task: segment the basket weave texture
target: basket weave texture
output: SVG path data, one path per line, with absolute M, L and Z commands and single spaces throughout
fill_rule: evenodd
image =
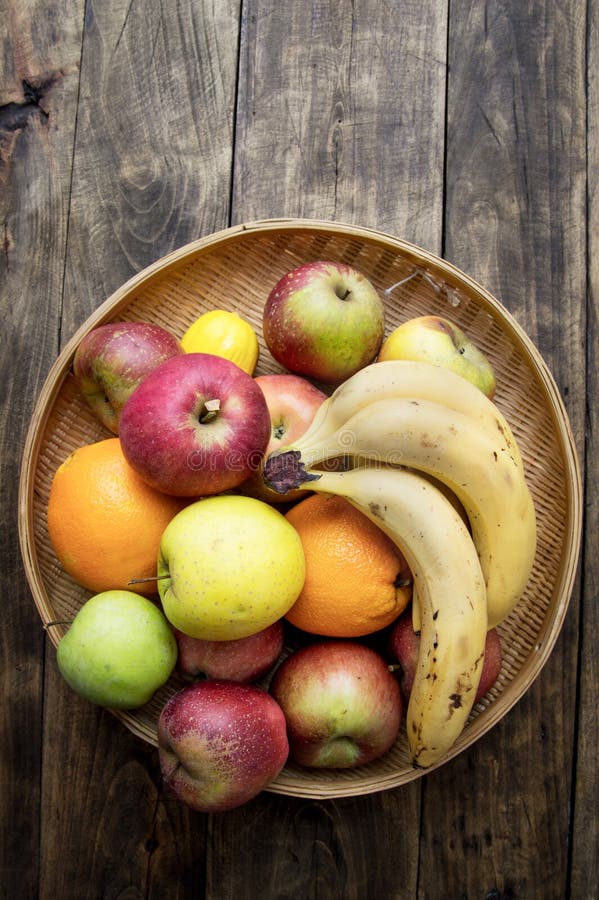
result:
M 460 325 L 494 364 L 498 385 L 495 400 L 509 422 L 519 443 L 538 518 L 538 547 L 532 575 L 525 594 L 508 619 L 499 626 L 504 658 L 500 677 L 489 693 L 475 707 L 465 730 L 444 762 L 470 745 L 500 720 L 524 693 L 543 666 L 557 639 L 573 587 L 581 535 L 581 485 L 575 450 L 567 416 L 553 378 L 531 341 L 499 302 L 467 276 L 444 261 L 390 235 L 358 227 L 311 220 L 271 220 L 239 226 L 202 239 L 175 252 L 139 273 L 102 304 L 72 338 L 52 367 L 38 401 L 29 430 L 22 464 L 19 506 L 19 531 L 24 567 L 39 614 L 53 644 L 57 645 L 67 627 L 52 623 L 69 621 L 89 595 L 62 571 L 49 541 L 46 525 L 46 509 L 53 473 L 69 453 L 80 446 L 108 436 L 79 396 L 71 374 L 72 355 L 84 334 L 101 323 L 116 320 L 144 320 L 162 325 L 179 337 L 200 314 L 214 308 L 236 310 L 252 324 L 261 342 L 257 374 L 281 372 L 262 340 L 262 311 L 269 290 L 286 271 L 315 259 L 337 260 L 353 266 L 369 277 L 385 301 L 387 334 L 407 318 L 424 314 L 444 314 Z M 411 766 L 404 731 L 393 748 L 383 758 L 355 770 L 319 771 L 287 765 L 268 789 L 286 795 L 320 798 L 360 795 L 398 786 L 424 774 Z M 156 746 L 156 722 L 164 702 L 183 683 L 175 674 L 142 710 L 114 713 L 132 732 Z

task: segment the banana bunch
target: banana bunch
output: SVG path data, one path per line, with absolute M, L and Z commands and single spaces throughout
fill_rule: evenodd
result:
M 480 677 L 486 632 L 504 619 L 519 600 L 530 577 L 536 549 L 536 515 L 518 447 L 507 421 L 493 402 L 468 381 L 446 369 L 426 363 L 399 360 L 371 364 L 343 383 L 321 406 L 310 428 L 297 442 L 266 459 L 263 476 L 268 486 L 283 493 L 296 487 L 342 495 L 373 520 L 395 541 L 410 565 L 414 579 L 413 621 L 421 636 L 418 672 L 408 707 L 407 728 L 413 763 L 430 767 L 452 746 L 469 716 Z M 447 490 L 459 500 L 467 516 L 469 529 L 448 497 Z M 344 459 L 346 471 L 328 471 L 327 462 Z

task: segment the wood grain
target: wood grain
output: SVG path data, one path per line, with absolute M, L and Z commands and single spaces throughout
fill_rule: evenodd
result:
M 302 4 L 280 4 L 267 0 L 244 5 L 241 36 L 239 94 L 236 134 L 232 216 L 235 222 L 274 216 L 312 217 L 368 225 L 397 234 L 433 252 L 439 252 L 442 218 L 442 199 L 446 28 L 445 3 L 433 2 L 394 4 L 371 2 L 315 2 L 308 16 Z
M 573 762 L 575 779 L 572 801 L 571 897 L 582 896 L 599 883 L 599 821 L 597 815 L 597 801 L 599 797 L 599 776 L 597 764 L 597 747 L 599 743 L 599 721 L 597 715 L 597 698 L 599 691 L 599 660 L 595 639 L 599 631 L 599 565 L 597 559 L 599 524 L 599 415 L 597 404 L 599 377 L 597 362 L 599 351 L 599 108 L 599 8 L 591 3 L 589 10 L 587 57 L 588 72 L 587 105 L 588 136 L 587 141 L 587 192 L 588 214 L 587 249 L 588 290 L 587 302 L 581 306 L 586 314 L 585 340 L 580 342 L 586 347 L 586 383 L 578 384 L 579 396 L 585 396 L 584 444 L 581 453 L 586 469 L 586 525 L 581 564 L 582 600 L 580 615 L 580 654 L 578 674 L 577 721 L 577 746 Z
M 3 838 L 0 844 L 0 894 L 4 897 L 36 897 L 40 863 L 40 791 L 41 787 L 44 635 L 31 606 L 31 597 L 23 577 L 16 528 L 17 498 L 22 449 L 36 394 L 59 347 L 60 322 L 72 148 L 76 111 L 82 14 L 81 4 L 31 2 L 25 5 L 4 2 L 0 25 L 3 53 L 3 68 L 0 92 L 0 280 L 2 319 L 0 370 L 3 400 L 0 410 L 0 476 L 4 531 L 0 549 L 0 566 L 5 578 L 4 611 L 0 642 L 2 664 L 0 686 L 3 699 L 0 721 L 0 795 L 2 799 Z
M 132 275 L 167 252 L 228 225 L 238 37 L 237 4 L 230 0 L 219 2 L 150 4 L 94 1 L 87 3 L 70 210 L 69 240 L 65 282 L 64 330 L 68 337 L 100 303 Z
M 580 898 L 594 895 L 598 872 L 597 689 L 597 435 L 598 154 L 597 12 L 592 4 L 533 2 L 329 0 L 284 4 L 268 0 L 161 0 L 160 4 L 125 0 L 0 0 L 0 222 L 1 383 L 0 484 L 6 532 L 0 551 L 5 580 L 5 615 L 1 641 L 0 793 L 4 823 L 0 843 L 0 896 L 13 900 L 136 898 L 295 898 L 354 900 L 369 898 Z M 21 566 L 15 525 L 19 468 L 29 416 L 51 362 L 70 335 L 109 294 L 137 271 L 174 248 L 232 223 L 279 216 L 313 216 L 377 227 L 446 256 L 499 297 L 538 344 L 565 399 L 586 477 L 586 531 L 580 577 L 560 640 L 539 677 L 516 707 L 478 743 L 441 769 L 402 789 L 339 801 L 311 802 L 267 793 L 225 816 L 196 814 L 163 792 L 156 753 L 128 732 L 114 717 L 74 696 L 58 674 L 53 647 L 45 640 Z

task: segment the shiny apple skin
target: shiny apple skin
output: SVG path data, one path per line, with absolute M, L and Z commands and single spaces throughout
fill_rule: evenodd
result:
M 236 487 L 259 468 L 270 434 L 270 417 L 264 395 L 252 377 L 228 360 L 211 354 L 191 353 L 171 358 L 149 374 L 135 390 L 123 408 L 120 424 L 120 438 L 124 454 L 130 464 L 146 482 L 156 489 L 177 496 L 195 497 L 216 494 Z M 217 400 L 221 406 L 212 417 L 207 414 L 205 402 Z

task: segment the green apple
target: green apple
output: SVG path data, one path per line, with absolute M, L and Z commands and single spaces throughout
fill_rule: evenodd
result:
M 172 519 L 163 533 L 158 558 L 158 587 L 165 615 L 176 629 L 192 637 L 207 640 L 234 640 L 244 638 L 265 628 L 284 616 L 296 600 L 303 586 L 305 575 L 305 561 L 302 543 L 297 531 L 278 510 L 261 500 L 243 496 L 223 494 L 198 500 L 186 507 Z
M 157 689 L 167 681 L 177 661 L 177 645 L 175 637 L 163 613 L 152 601 L 133 592 L 124 590 L 109 590 L 90 597 L 78 612 L 57 648 L 57 661 L 59 670 L 71 688 L 90 701 L 104 707 L 119 709 L 137 708 L 148 702 Z
M 385 340 L 378 355 L 378 361 L 399 359 L 421 361 L 446 367 L 471 382 L 490 398 L 494 395 L 496 383 L 493 367 L 487 357 L 468 337 L 458 325 L 443 317 L 435 315 L 426 315 L 410 319 L 398 326 Z

